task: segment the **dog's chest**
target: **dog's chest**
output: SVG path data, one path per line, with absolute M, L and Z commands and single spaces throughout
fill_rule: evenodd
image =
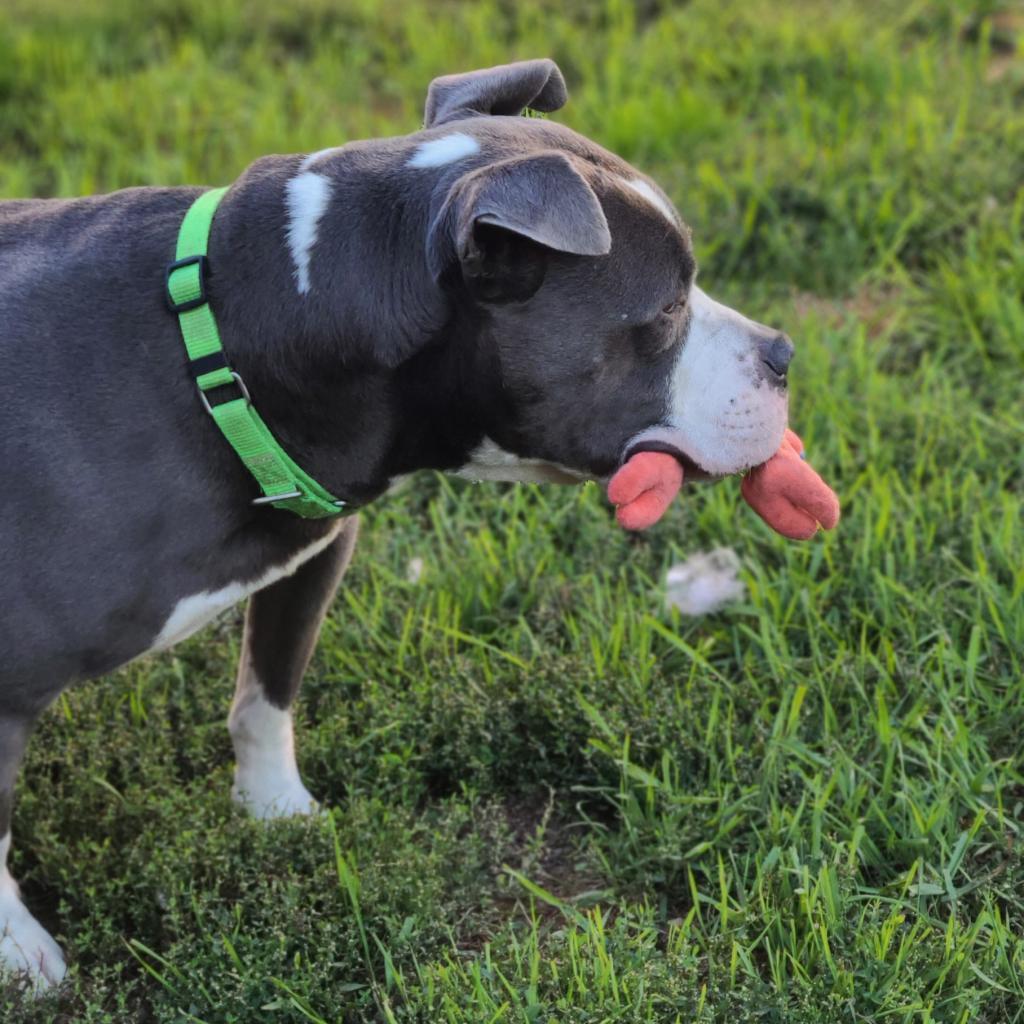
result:
M 245 598 L 282 578 L 293 574 L 301 565 L 327 548 L 336 537 L 341 527 L 340 522 L 337 528 L 296 552 L 287 561 L 272 566 L 257 577 L 244 581 L 234 581 L 216 589 L 199 591 L 178 600 L 148 651 L 154 652 L 166 650 L 195 633 L 222 613 Z

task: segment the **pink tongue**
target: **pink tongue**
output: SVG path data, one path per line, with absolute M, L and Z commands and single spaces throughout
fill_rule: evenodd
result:
M 676 457 L 660 452 L 639 452 L 631 457 L 612 477 L 608 487 L 608 499 L 617 506 L 616 517 L 620 525 L 629 530 L 643 530 L 655 524 L 670 506 L 681 488 L 683 480 L 683 469 Z

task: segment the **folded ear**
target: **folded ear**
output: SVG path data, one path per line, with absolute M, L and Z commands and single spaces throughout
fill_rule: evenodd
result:
M 564 153 L 544 151 L 529 156 L 513 158 L 482 167 L 463 176 L 454 183 L 428 233 L 427 256 L 432 274 L 437 280 L 457 259 L 462 265 L 463 278 L 471 285 L 478 284 L 481 297 L 495 300 L 527 297 L 541 284 L 548 250 L 587 256 L 607 255 L 611 247 L 611 238 L 605 214 L 593 189 Z
M 567 100 L 567 91 L 563 76 L 555 63 L 549 59 L 537 59 L 437 78 L 430 84 L 426 101 L 424 127 L 429 128 L 446 122 L 479 115 L 520 115 L 526 107 L 547 113 L 561 108 Z

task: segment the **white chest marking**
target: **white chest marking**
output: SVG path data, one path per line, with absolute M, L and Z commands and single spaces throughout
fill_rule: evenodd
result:
M 502 448 L 490 438 L 486 437 L 470 454 L 470 462 L 454 471 L 454 475 L 474 481 L 493 481 L 539 483 L 575 483 L 590 479 L 587 475 L 563 466 L 538 459 L 522 458 Z
M 641 179 L 623 181 L 625 185 L 640 196 L 657 209 L 673 224 L 678 224 L 677 218 L 671 207 L 661 195 L 647 182 Z
M 306 170 L 287 182 L 285 199 L 289 217 L 287 236 L 295 271 L 296 286 L 300 294 L 306 294 L 310 289 L 309 269 L 312 249 L 316 241 L 318 225 L 327 207 L 330 194 L 330 185 L 327 177 Z
M 418 168 L 430 168 L 446 165 L 479 152 L 480 146 L 476 139 L 463 132 L 456 132 L 445 136 L 422 143 L 408 162 L 408 166 Z
M 337 535 L 337 529 L 297 553 L 283 565 L 273 567 L 256 579 L 244 582 L 234 582 L 215 591 L 204 591 L 179 600 L 152 645 L 150 651 L 165 650 L 196 632 L 217 616 L 249 595 L 286 576 L 292 575 L 300 565 L 327 548 Z

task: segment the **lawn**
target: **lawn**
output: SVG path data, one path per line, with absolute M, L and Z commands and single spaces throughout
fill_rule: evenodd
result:
M 527 57 L 554 56 L 570 82 L 570 105 L 554 116 L 621 154 L 662 183 L 692 227 L 705 290 L 794 336 L 791 413 L 816 465 L 841 493 L 845 517 L 836 533 L 801 545 L 773 535 L 740 501 L 736 481 L 690 490 L 655 530 L 633 537 L 616 528 L 601 490 L 475 485 L 428 474 L 365 513 L 357 559 L 334 606 L 296 713 L 300 767 L 326 813 L 267 826 L 248 820 L 230 803 L 231 753 L 225 722 L 241 632 L 239 610 L 182 646 L 68 693 L 43 717 L 20 780 L 12 867 L 31 906 L 69 953 L 74 976 L 61 994 L 36 1004 L 0 987 L 0 1020 L 20 1022 L 729 1022 L 1024 1022 L 1024 99 L 1023 14 L 985 2 L 568 2 L 92 0 L 7 0 L 0 14 L 0 196 L 74 195 L 145 184 L 228 183 L 255 157 L 416 130 L 432 76 Z M 684 619 L 664 607 L 664 573 L 674 561 L 725 544 L 742 560 L 747 598 L 706 619 Z

